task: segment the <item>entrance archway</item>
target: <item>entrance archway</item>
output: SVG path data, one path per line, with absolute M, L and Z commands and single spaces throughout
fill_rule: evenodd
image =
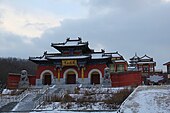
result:
M 97 69 L 93 69 L 89 72 L 88 76 L 90 81 L 88 82 L 93 85 L 94 84 L 100 84 L 102 76 L 102 74 L 100 70 Z
M 78 76 L 78 74 L 76 70 L 72 69 L 69 69 L 64 72 L 65 84 L 76 84 L 76 80 Z
M 49 70 L 45 70 L 41 73 L 40 78 L 42 81 L 42 85 L 51 85 L 52 84 L 53 76 L 53 72 Z
M 97 72 L 93 72 L 91 75 L 91 84 L 100 84 L 100 74 Z
M 66 76 L 66 84 L 76 84 L 76 75 L 73 71 L 69 71 Z
M 47 72 L 43 75 L 43 85 L 51 85 L 51 74 Z

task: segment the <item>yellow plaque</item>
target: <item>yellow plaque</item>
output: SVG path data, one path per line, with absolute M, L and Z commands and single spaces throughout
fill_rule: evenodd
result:
M 77 60 L 62 60 L 62 66 L 76 66 L 77 64 Z
M 112 58 L 111 60 L 116 60 L 116 58 Z

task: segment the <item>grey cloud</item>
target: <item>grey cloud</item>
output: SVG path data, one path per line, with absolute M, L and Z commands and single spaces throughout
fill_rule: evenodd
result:
M 158 67 L 161 67 L 164 62 L 169 60 L 170 56 L 168 48 L 170 47 L 168 43 L 170 40 L 169 38 L 170 34 L 169 30 L 170 28 L 170 17 L 169 13 L 170 9 L 170 4 L 161 4 L 159 0 L 155 1 L 156 0 L 131 0 L 123 4 L 124 0 L 109 1 L 109 0 L 105 1 L 101 0 L 102 1 L 96 1 L 92 0 L 92 4 L 90 0 L 89 2 L 91 11 L 93 8 L 98 9 L 108 7 L 110 7 L 110 10 L 114 10 L 115 6 L 119 8 L 119 13 L 115 15 L 112 11 L 109 12 L 103 15 L 95 15 L 86 19 L 72 20 L 65 20 L 61 23 L 61 27 L 59 27 L 47 30 L 42 37 L 43 43 L 48 43 L 47 45 L 54 41 L 60 42 L 65 41 L 65 37 L 75 37 L 82 36 L 85 41 L 89 41 L 92 48 L 95 48 L 99 44 L 103 46 L 106 51 L 119 51 L 123 55 L 124 55 L 127 60 L 134 55 L 135 52 L 138 52 L 140 56 L 147 54 L 155 58 L 158 63 Z M 127 9 L 133 10 L 131 9 L 136 10 L 132 13 L 133 12 L 123 11 Z M 94 10 L 93 9 L 94 13 L 101 10 Z
M 25 44 L 21 41 L 20 40 L 21 45 L 18 51 L 24 51 L 24 49 L 28 52 L 24 53 L 28 56 L 37 56 L 41 55 L 45 51 L 51 51 L 55 52 L 56 50 L 50 47 L 51 42 L 63 42 L 68 37 L 75 38 L 79 36 L 83 38 L 84 41 L 89 41 L 91 47 L 97 49 L 104 49 L 109 52 L 119 51 L 127 60 L 134 55 L 135 51 L 141 56 L 147 54 L 152 57 L 157 61 L 158 68 L 163 68 L 162 64 L 170 60 L 170 53 L 168 53 L 170 46 L 169 44 L 170 40 L 170 31 L 169 33 L 170 25 L 170 4 L 163 4 L 158 0 L 127 0 L 110 0 L 90 0 L 86 3 L 87 9 L 91 12 L 88 18 L 82 19 L 69 19 L 63 20 L 60 27 L 53 28 L 49 29 L 43 34 L 41 38 L 37 38 L 32 40 L 32 44 L 27 44 L 25 45 L 30 47 L 26 48 L 21 48 Z M 101 11 L 99 10 L 105 10 L 106 13 Z M 100 46 L 104 48 L 99 48 Z
M 37 48 L 37 46 L 33 43 L 25 43 L 25 40 L 27 40 L 27 37 L 22 37 L 18 35 L 12 34 L 12 33 L 1 30 L 0 31 L 0 57 L 11 57 L 26 58 L 26 59 L 30 56 L 32 56 L 32 54 L 36 55 L 40 55 L 42 50 L 40 49 L 42 48 Z

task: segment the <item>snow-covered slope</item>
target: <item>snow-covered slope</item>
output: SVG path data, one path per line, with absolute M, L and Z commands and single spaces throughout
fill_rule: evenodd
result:
M 170 113 L 170 85 L 165 85 L 167 86 L 139 86 L 125 101 L 121 106 L 119 112 L 122 113 Z

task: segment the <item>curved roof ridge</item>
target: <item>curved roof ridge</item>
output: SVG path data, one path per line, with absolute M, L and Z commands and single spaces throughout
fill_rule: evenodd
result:
M 140 58 L 141 59 L 145 58 L 145 57 L 149 59 L 153 59 L 152 58 L 145 54 L 145 55 Z

